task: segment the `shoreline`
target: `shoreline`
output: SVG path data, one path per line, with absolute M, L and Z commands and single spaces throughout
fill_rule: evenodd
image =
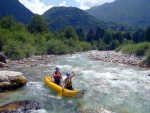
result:
M 92 59 L 99 60 L 103 62 L 109 62 L 122 64 L 126 64 L 132 66 L 134 65 L 142 67 L 147 67 L 149 68 L 150 66 L 149 66 L 145 64 L 143 64 L 143 62 L 145 59 L 145 57 L 142 57 L 133 55 L 125 54 L 121 52 L 109 51 L 101 51 L 95 50 L 93 51 L 89 51 L 88 53 L 88 57 Z
M 145 64 L 143 64 L 143 60 L 145 60 L 145 57 L 140 57 L 133 55 L 125 54 L 121 52 L 109 51 L 103 51 L 94 50 L 90 51 L 83 52 L 81 53 L 86 53 L 88 57 L 95 60 L 99 60 L 103 62 L 111 62 L 113 63 L 124 64 L 128 65 L 133 66 L 133 65 L 142 67 L 146 68 L 150 68 L 150 66 L 149 66 Z M 23 65 L 23 64 L 27 65 L 31 67 L 33 67 L 37 66 L 39 61 L 43 61 L 42 64 L 55 63 L 48 58 L 57 57 L 69 55 L 73 55 L 72 54 L 60 55 L 55 55 L 51 54 L 53 55 L 38 55 L 27 58 L 23 58 L 25 59 L 10 61 L 12 60 L 7 59 L 7 62 L 5 67 L 1 67 L 0 70 L 6 70 L 12 66 L 16 66 Z M 81 52 L 79 52 L 74 53 L 77 54 Z

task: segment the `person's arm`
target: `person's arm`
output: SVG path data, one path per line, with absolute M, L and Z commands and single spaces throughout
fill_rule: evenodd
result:
M 72 71 L 70 78 L 73 78 L 75 75 L 76 74 Z
M 54 78 L 55 77 L 55 73 L 53 73 L 52 77 Z
M 54 83 L 54 78 L 55 74 L 54 72 L 52 75 L 52 80 Z
M 63 81 L 62 75 L 59 71 L 60 75 L 60 77 Z

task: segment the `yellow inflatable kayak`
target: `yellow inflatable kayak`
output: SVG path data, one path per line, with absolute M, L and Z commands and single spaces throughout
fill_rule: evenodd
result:
M 51 76 L 45 76 L 44 81 L 45 81 L 45 85 L 46 85 L 55 91 L 59 94 L 60 94 L 60 92 L 63 97 L 72 98 L 79 98 L 83 97 L 86 91 L 87 90 L 72 90 L 64 89 L 64 91 L 62 91 L 62 86 L 60 86 L 54 83 Z

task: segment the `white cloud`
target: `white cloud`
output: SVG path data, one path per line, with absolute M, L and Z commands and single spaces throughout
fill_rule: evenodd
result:
M 63 3 L 59 3 L 59 6 L 66 6 L 66 1 L 61 2 Z
M 54 6 L 51 5 L 47 6 L 43 3 L 39 1 L 41 0 L 19 0 L 20 2 L 21 3 L 31 11 L 36 14 L 40 14 L 40 15 L 44 13 L 44 12 Z
M 48 5 L 46 6 L 43 2 L 45 1 L 43 0 L 42 1 L 41 3 L 40 0 L 19 0 L 20 2 L 21 3 L 31 11 L 36 14 L 40 14 L 40 15 L 44 13 L 46 11 L 52 7 L 54 6 L 52 5 Z M 56 2 L 60 4 L 57 6 L 68 6 L 65 4 L 69 3 L 74 3 L 75 1 L 79 4 L 80 4 L 78 7 L 78 8 L 83 9 L 88 9 L 94 6 L 102 5 L 103 4 L 107 2 L 112 2 L 116 0 L 74 0 L 71 2 L 71 1 L 69 2 L 65 2 L 68 0 L 59 0 L 63 2 L 61 3 L 59 3 L 59 1 Z M 49 1 L 52 3 L 53 3 L 53 0 Z M 70 6 L 70 4 L 67 5 Z
M 108 2 L 108 3 L 111 2 L 116 1 L 114 0 L 74 0 L 79 3 L 80 3 L 80 4 L 79 8 L 84 9 L 88 9 L 94 6 L 98 6 Z

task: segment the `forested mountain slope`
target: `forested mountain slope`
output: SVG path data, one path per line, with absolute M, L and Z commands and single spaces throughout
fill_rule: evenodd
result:
M 115 0 L 115 1 L 111 3 L 107 3 L 103 5 L 99 6 L 93 7 L 90 9 L 85 11 L 87 12 L 91 15 L 92 15 L 101 20 L 108 22 L 110 21 L 115 22 L 122 24 L 132 25 L 143 26 L 150 26 L 150 12 L 149 14 L 150 8 L 150 0 Z
M 0 11 L 1 17 L 4 17 L 8 15 L 13 15 L 16 20 L 19 21 L 20 21 L 26 24 L 27 23 L 31 20 L 31 18 L 34 14 L 23 5 L 18 1 L 20 0 L 0 0 Z

